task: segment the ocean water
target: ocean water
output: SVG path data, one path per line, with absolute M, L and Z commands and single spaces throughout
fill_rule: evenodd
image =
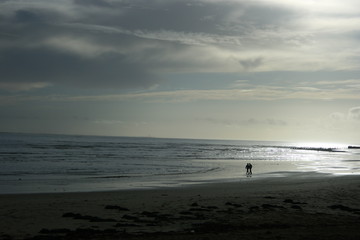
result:
M 246 141 L 173 139 L 147 138 L 113 137 L 53 135 L 0 133 L 0 194 L 11 193 L 60 192 L 85 191 L 99 191 L 180 186 L 188 184 L 195 184 L 215 181 L 245 181 L 250 179 L 265 177 L 279 177 L 300 172 L 316 172 L 330 174 L 360 174 L 360 149 L 348 149 L 347 145 L 335 144 L 322 144 Z M 245 166 L 248 161 L 253 164 L 253 174 L 249 176 L 245 174 Z

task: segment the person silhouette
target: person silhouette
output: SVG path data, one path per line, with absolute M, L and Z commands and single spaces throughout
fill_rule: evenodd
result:
M 251 163 L 247 163 L 245 169 L 246 167 L 246 173 L 247 175 L 251 175 L 252 173 L 252 164 Z

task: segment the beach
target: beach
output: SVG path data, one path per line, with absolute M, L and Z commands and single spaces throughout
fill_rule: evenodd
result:
M 360 213 L 360 176 L 356 175 L 339 176 L 315 173 L 292 173 L 279 177 L 257 178 L 256 176 L 238 181 L 211 183 L 172 188 L 139 189 L 101 192 L 51 193 L 25 194 L 0 194 L 0 239 L 194 239 L 360 239 Z

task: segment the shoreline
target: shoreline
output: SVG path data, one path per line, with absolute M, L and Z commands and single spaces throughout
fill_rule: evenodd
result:
M 105 188 L 102 190 L 94 187 L 93 190 L 69 191 L 62 191 L 64 192 L 56 191 L 38 191 L 30 192 L 32 191 L 16 192 L 8 192 L 0 193 L 0 197 L 8 195 L 37 195 L 60 194 L 86 194 L 97 193 L 137 191 L 158 190 L 166 190 L 188 188 L 198 187 L 202 187 L 225 184 L 229 183 L 232 184 L 236 183 L 240 184 L 245 182 L 254 181 L 258 181 L 266 179 L 274 179 L 285 178 L 290 179 L 295 178 L 311 178 L 336 177 L 337 175 L 326 173 L 313 172 L 291 171 L 283 171 L 279 172 L 275 172 L 259 173 L 249 175 L 243 174 L 244 175 L 239 177 L 223 178 L 208 180 L 209 179 L 198 180 L 184 180 L 183 182 L 173 183 L 169 183 L 161 185 L 151 184 L 144 186 L 137 186 L 136 184 L 131 187 L 127 187 L 123 188 L 120 186 L 111 190 Z M 354 174 L 347 174 L 343 176 L 357 176 Z M 360 177 L 360 173 L 358 176 Z
M 88 176 L 77 178 L 67 178 L 62 176 L 57 178 L 14 178 L 0 181 L 0 195 L 7 194 L 13 194 L 54 193 L 112 191 L 138 189 L 150 189 L 180 187 L 188 185 L 208 184 L 220 182 L 233 182 L 249 180 L 244 168 L 246 162 L 242 161 L 232 161 L 220 167 L 216 165 L 208 172 L 203 172 L 187 174 L 174 174 L 135 176 L 125 177 L 113 175 L 109 176 Z M 315 176 L 319 176 L 331 174 L 330 172 L 318 172 L 311 168 L 305 169 L 304 166 L 308 166 L 308 162 L 298 161 L 275 161 L 259 160 L 253 163 L 255 170 L 251 179 L 259 178 L 290 177 L 298 175 Z M 345 174 L 354 174 L 349 171 L 344 171 Z
M 236 239 L 252 239 L 256 236 L 265 239 L 288 238 L 296 239 L 316 237 L 316 239 L 337 239 L 344 236 L 348 239 L 355 239 L 359 237 L 360 218 L 360 179 L 359 175 L 336 176 L 310 173 L 300 174 L 289 175 L 291 176 L 255 178 L 234 182 L 195 184 L 178 187 L 168 187 L 152 189 L 141 189 L 95 192 L 14 194 L 0 194 L 0 217 L 0 239 L 35 239 L 39 238 L 68 239 L 86 238 L 91 239 L 196 239 L 200 238 L 217 239 L 221 238 Z M 294 233 L 298 234 L 299 238 L 294 238 Z
M 43 185 L 37 186 L 39 183 L 30 181 L 22 186 L 24 180 L 11 181 L 13 184 L 8 183 L 2 186 L 0 196 L 5 195 L 14 195 L 49 194 L 85 193 L 104 192 L 130 191 L 135 190 L 148 190 L 180 188 L 212 184 L 233 183 L 247 181 L 254 181 L 263 179 L 280 178 L 294 178 L 299 177 L 316 178 L 330 176 L 337 176 L 334 174 L 311 171 L 309 172 L 293 170 L 284 170 L 286 171 L 266 172 L 255 173 L 251 175 L 241 174 L 237 176 L 227 177 L 217 177 L 212 179 L 208 177 L 193 177 L 189 179 L 182 178 L 166 179 L 170 176 L 166 175 L 155 179 L 145 177 L 144 179 L 133 182 L 93 182 L 87 183 L 84 178 L 79 182 L 68 183 L 65 185 L 59 185 L 47 183 L 41 183 Z M 116 177 L 97 178 L 91 178 L 91 180 L 98 179 L 119 179 Z M 343 174 L 346 176 L 353 176 L 356 174 Z M 15 185 L 17 181 L 20 185 Z

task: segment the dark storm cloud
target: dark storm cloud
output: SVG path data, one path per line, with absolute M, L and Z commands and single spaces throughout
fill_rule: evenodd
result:
M 9 83 L 40 82 L 56 86 L 65 85 L 103 88 L 149 88 L 162 80 L 162 73 L 171 71 L 178 72 L 184 71 L 199 72 L 217 68 L 240 69 L 248 71 L 263 65 L 263 57 L 233 57 L 232 46 L 248 50 L 243 44 L 247 41 L 257 45 L 255 39 L 249 37 L 254 29 L 266 30 L 286 21 L 294 12 L 274 5 L 270 8 L 265 4 L 255 4 L 250 1 L 233 2 L 165 0 L 151 1 L 144 0 L 118 1 L 77 0 L 71 1 L 14 1 L 5 2 L 0 10 L 0 69 L 2 73 L 1 82 Z M 210 51 L 203 46 L 210 47 Z
M 36 14 L 30 11 L 26 10 L 17 10 L 14 17 L 15 22 L 21 22 L 26 23 L 37 22 L 41 21 L 41 17 L 38 16 L 38 14 Z
M 108 2 L 104 0 L 74 0 L 74 3 L 77 4 L 85 6 L 89 6 L 106 7 L 112 7 L 112 5 Z
M 89 88 L 93 87 L 100 88 L 147 88 L 157 83 L 160 78 L 154 74 L 149 65 L 140 59 L 134 59 L 131 53 L 117 49 L 136 48 L 136 44 L 140 40 L 136 37 L 118 33 L 115 37 L 113 34 L 104 35 L 97 31 L 80 29 L 68 23 L 70 19 L 58 12 L 52 14 L 52 10 L 28 8 L 14 11 L 12 15 L 4 17 L 5 21 L 0 24 L 1 31 L 0 40 L 0 71 L 2 75 L 0 81 L 7 84 L 11 83 L 12 88 L 16 89 L 15 84 L 19 83 L 19 90 L 24 89 L 23 84 L 33 82 L 45 82 L 57 85 L 68 85 Z M 89 47 L 79 51 L 88 42 L 93 44 Z M 77 46 L 71 46 L 73 40 L 77 41 Z M 50 43 L 57 39 L 58 46 Z M 98 50 L 106 47 L 111 50 Z M 66 49 L 69 44 L 70 48 Z
M 104 1 L 95 1 L 77 0 L 74 2 L 83 7 L 95 5 L 110 7 L 118 11 L 110 14 L 103 14 L 103 12 L 99 12 L 94 19 L 84 17 L 89 23 L 93 22 L 110 26 L 116 26 L 131 30 L 145 29 L 148 30 L 168 30 L 190 32 L 199 32 L 215 34 L 247 34 L 249 30 L 248 27 L 264 29 L 270 26 L 287 23 L 285 22 L 296 15 L 294 11 L 286 8 L 274 5 L 270 7 L 262 4 L 255 4 L 250 1 L 229 2 L 225 1 L 218 2 L 214 1 L 186 1 L 180 0 L 170 1 L 166 0 L 154 1 L 143 0 L 121 1 L 108 2 Z
M 9 80 L 17 82 L 35 82 L 41 80 L 45 82 L 52 82 L 88 88 L 89 87 L 103 87 L 107 88 L 116 87 L 121 87 L 132 88 L 142 86 L 147 87 L 152 84 L 157 80 L 152 73 L 147 72 L 147 68 L 141 66 L 141 63 L 132 63 L 126 59 L 126 56 L 119 54 L 104 54 L 94 59 L 90 58 L 86 58 L 68 53 L 57 51 L 47 48 L 39 49 L 15 49 L 2 51 L 2 57 L 0 60 L 0 70 L 3 80 Z

